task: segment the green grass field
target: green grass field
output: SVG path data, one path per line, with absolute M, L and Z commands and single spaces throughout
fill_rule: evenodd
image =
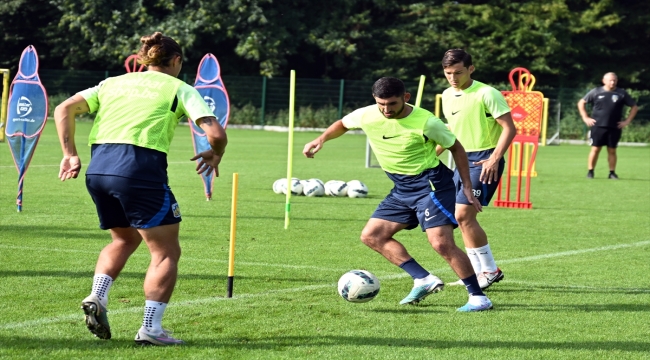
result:
M 25 359 L 113 358 L 252 359 L 406 359 L 443 358 L 484 359 L 650 359 L 650 282 L 647 277 L 650 251 L 650 148 L 624 147 L 619 149 L 618 181 L 607 180 L 606 157 L 602 152 L 594 181 L 585 179 L 588 146 L 540 147 L 536 168 L 539 176 L 532 179 L 532 211 L 489 207 L 478 217 L 489 235 L 493 252 L 506 277 L 487 291 L 496 308 L 486 313 L 460 314 L 454 310 L 468 300 L 463 287 L 449 287 L 415 307 L 397 304 L 413 285 L 409 276 L 358 241 L 362 226 L 392 185 L 380 169 L 364 169 L 365 136 L 347 135 L 328 143 L 315 159 L 303 158 L 301 149 L 316 133 L 295 133 L 293 175 L 300 178 L 363 180 L 371 191 L 366 199 L 292 197 L 291 226 L 284 230 L 284 197 L 271 192 L 272 181 L 286 176 L 287 133 L 228 129 L 229 145 L 216 182 L 214 201 L 205 201 L 201 180 L 195 175 L 189 129 L 179 126 L 169 159 L 170 184 L 182 209 L 181 242 L 183 249 L 178 284 L 162 324 L 188 343 L 176 348 L 139 348 L 132 341 L 141 323 L 144 300 L 142 282 L 148 263 L 148 251 L 143 245 L 134 255 L 111 289 L 109 306 L 113 340 L 97 340 L 85 328 L 79 302 L 90 292 L 97 253 L 109 242 L 109 234 L 99 229 L 94 207 L 82 178 L 61 183 L 57 178 L 61 153 L 52 121 L 46 127 L 26 177 L 22 213 L 15 212 L 17 174 L 6 143 L 0 146 L 0 358 Z M 347 304 L 336 292 L 336 281 L 346 271 L 356 268 L 371 270 L 383 282 L 380 294 L 371 303 Z M 419 262 L 447 282 L 458 280 L 442 259 L 431 248 L 419 229 L 397 235 Z M 239 172 L 239 185 L 234 298 L 226 298 L 232 175 Z M 85 166 L 89 160 L 89 148 L 84 146 L 91 124 L 78 123 L 77 142 Z

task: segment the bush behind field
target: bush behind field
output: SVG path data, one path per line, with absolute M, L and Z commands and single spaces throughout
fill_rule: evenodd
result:
M 289 119 L 289 110 L 281 110 L 273 112 L 266 112 L 262 120 L 261 109 L 250 102 L 242 106 L 231 105 L 231 112 L 229 124 L 246 125 L 266 125 L 287 126 Z M 310 106 L 300 106 L 295 113 L 294 123 L 296 127 L 325 128 L 339 119 L 338 107 L 330 104 L 323 107 L 317 108 Z M 572 104 L 567 104 L 562 107 L 560 126 L 560 139 L 571 139 L 586 140 L 588 129 L 582 120 L 576 106 Z M 636 118 L 623 132 L 621 142 L 650 143 L 650 120 Z M 55 107 L 71 95 L 60 93 L 49 96 L 49 116 L 52 117 Z M 650 90 L 639 91 L 631 90 L 629 92 L 634 98 L 650 98 Z M 90 121 L 94 120 L 94 114 L 83 114 L 77 119 Z M 578 88 L 573 95 L 579 99 L 587 91 Z M 553 120 L 549 119 L 549 128 L 548 137 L 552 136 L 551 128 Z M 349 108 L 344 108 L 342 114 L 344 115 L 355 109 Z M 639 104 L 640 110 L 648 104 Z M 630 109 L 626 107 L 626 116 Z M 187 119 L 182 119 L 183 123 Z

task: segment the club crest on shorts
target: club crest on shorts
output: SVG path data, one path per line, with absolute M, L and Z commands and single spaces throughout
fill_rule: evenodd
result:
M 171 208 L 172 208 L 173 215 L 176 219 L 177 218 L 181 217 L 181 213 L 180 210 L 178 203 L 174 203 Z

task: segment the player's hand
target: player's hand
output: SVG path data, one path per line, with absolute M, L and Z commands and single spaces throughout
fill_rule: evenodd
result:
M 583 120 L 587 126 L 591 127 L 595 125 L 596 124 L 596 120 L 592 118 L 583 118 Z
M 209 175 L 210 171 L 214 171 L 215 176 L 218 177 L 219 175 L 218 166 L 222 160 L 223 154 L 216 154 L 211 150 L 207 150 L 198 154 L 189 160 L 194 161 L 199 160 L 196 168 L 197 174 L 204 174 Z
M 630 121 L 624 120 L 626 121 L 622 121 L 617 123 L 617 127 L 620 129 L 622 129 L 628 125 L 629 125 Z
M 65 180 L 73 178 L 77 178 L 80 172 L 81 168 L 81 164 L 80 160 L 78 156 L 64 156 L 60 164 L 60 171 L 58 176 L 61 181 L 65 181 Z
M 482 168 L 479 180 L 483 183 L 491 184 L 493 181 L 497 183 L 498 177 L 498 172 L 499 162 L 491 157 L 490 158 L 472 163 L 475 165 L 482 165 Z
M 303 153 L 307 158 L 314 158 L 314 156 L 323 146 L 323 141 L 318 138 L 317 138 L 304 146 Z
M 472 188 L 470 187 L 463 186 L 463 191 L 465 196 L 473 207 L 474 207 L 477 212 L 482 212 L 482 206 L 479 200 L 476 198 L 474 196 Z

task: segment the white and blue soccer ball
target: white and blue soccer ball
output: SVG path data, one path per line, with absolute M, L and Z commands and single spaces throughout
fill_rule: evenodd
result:
M 301 185 L 302 185 L 302 192 L 298 195 L 307 195 L 304 192 L 304 190 L 308 183 L 308 180 L 299 180 Z
M 325 189 L 323 184 L 316 179 L 309 179 L 303 186 L 303 193 L 305 196 L 312 197 L 319 197 L 324 195 L 325 193 Z
M 287 188 L 286 187 L 286 178 L 276 180 L 273 184 L 273 189 L 274 193 L 279 194 L 283 194 L 283 187 Z
M 345 181 L 337 180 L 331 180 L 326 183 L 325 184 L 325 191 L 326 195 L 331 196 L 346 196 L 348 191 L 347 184 Z
M 301 195 L 303 190 L 302 185 L 299 179 L 295 178 L 292 178 L 291 183 L 291 194 L 295 196 L 300 195 Z M 280 186 L 283 194 L 287 194 L 287 183 L 286 179 L 280 179 Z
M 380 283 L 376 276 L 367 270 L 352 270 L 342 275 L 338 282 L 338 292 L 341 297 L 347 301 L 357 303 L 368 302 L 376 297 L 380 290 Z
M 368 189 L 366 185 L 362 182 L 358 180 L 350 180 L 352 181 L 347 182 L 347 196 L 353 198 L 363 198 L 367 197 L 368 193 Z
M 324 189 L 325 183 L 323 183 L 323 181 L 317 178 L 310 178 L 312 179 L 308 179 L 308 181 L 315 181 L 321 184 L 323 187 Z

